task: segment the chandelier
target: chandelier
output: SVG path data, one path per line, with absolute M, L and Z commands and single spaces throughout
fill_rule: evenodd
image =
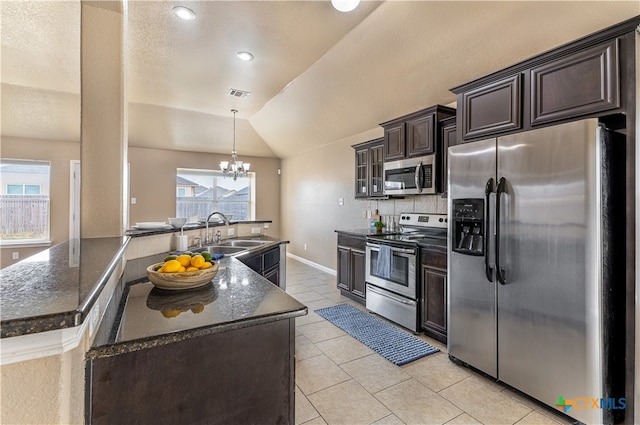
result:
M 235 109 L 230 110 L 233 114 L 233 148 L 231 157 L 231 161 L 221 161 L 219 165 L 222 173 L 226 176 L 232 176 L 234 181 L 237 180 L 237 176 L 245 176 L 248 174 L 250 167 L 250 163 L 245 163 L 242 161 L 238 160 L 238 157 L 235 145 L 236 133 L 236 120 L 235 118 L 238 111 Z

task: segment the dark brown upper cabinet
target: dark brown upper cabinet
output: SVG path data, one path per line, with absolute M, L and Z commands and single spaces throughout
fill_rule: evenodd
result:
M 457 132 L 456 117 L 450 117 L 440 122 L 441 131 L 442 149 L 441 186 L 441 191 L 444 195 L 447 193 L 448 181 L 448 148 L 457 144 Z
M 379 138 L 352 146 L 355 151 L 355 198 L 376 198 L 384 196 L 383 167 L 384 160 L 383 157 L 383 152 L 384 138 Z
M 627 94 L 635 91 L 633 74 L 635 67 L 635 30 L 639 23 L 640 17 L 636 17 L 541 54 L 509 67 L 452 89 L 457 96 L 458 114 L 458 143 L 536 128 L 589 117 L 602 117 L 612 115 L 626 116 L 627 126 L 631 122 L 630 107 L 635 100 Z
M 463 138 L 472 138 L 521 128 L 521 106 L 522 100 L 521 75 L 517 74 L 490 84 L 463 93 L 462 100 L 462 134 Z
M 380 124 L 384 129 L 384 160 L 385 162 L 426 155 L 436 153 L 440 135 L 439 121 L 448 117 L 455 116 L 457 110 L 440 105 L 436 105 L 386 122 Z
M 604 43 L 531 69 L 531 121 L 532 125 L 560 120 L 566 118 L 618 108 L 620 104 L 619 67 L 618 56 L 618 40 L 614 39 Z

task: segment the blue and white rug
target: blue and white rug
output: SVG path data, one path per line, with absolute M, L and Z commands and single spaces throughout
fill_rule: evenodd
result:
M 403 331 L 383 321 L 348 304 L 340 304 L 335 306 L 315 310 L 316 313 L 375 351 L 396 365 L 402 365 L 437 352 L 438 349 Z

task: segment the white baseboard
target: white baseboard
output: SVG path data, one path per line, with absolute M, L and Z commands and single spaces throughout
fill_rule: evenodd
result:
M 301 262 L 322 271 L 330 274 L 334 276 L 338 275 L 337 274 L 336 270 L 323 266 L 319 264 L 298 256 L 290 253 L 287 253 L 287 257 L 291 257 L 291 258 Z

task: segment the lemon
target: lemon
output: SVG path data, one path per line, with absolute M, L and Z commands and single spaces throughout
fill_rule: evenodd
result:
M 194 267 L 201 268 L 201 267 L 205 262 L 205 260 L 203 256 L 198 254 L 190 258 L 190 265 Z
M 210 262 L 205 262 L 200 266 L 200 270 L 202 270 L 207 269 L 212 267 L 214 265 Z
M 177 310 L 176 309 L 172 310 L 162 310 L 161 313 L 162 313 L 164 317 L 169 318 L 176 317 L 181 314 L 181 310 Z
M 186 271 L 186 267 L 184 266 L 180 266 L 179 270 L 177 271 L 180 273 L 182 273 Z
M 189 255 L 181 254 L 183 255 L 178 256 L 176 259 L 182 266 L 187 267 L 191 265 L 191 261 L 192 257 Z
M 199 305 L 199 306 L 192 308 L 191 311 L 196 314 L 201 313 L 204 309 L 205 306 L 203 305 Z
M 181 266 L 180 262 L 176 260 L 170 260 L 166 262 L 165 262 L 161 269 L 158 271 L 166 273 L 171 273 L 178 272 Z
M 192 266 L 188 266 L 187 268 L 186 266 L 186 270 L 187 272 L 198 271 L 199 269 L 199 268 Z

